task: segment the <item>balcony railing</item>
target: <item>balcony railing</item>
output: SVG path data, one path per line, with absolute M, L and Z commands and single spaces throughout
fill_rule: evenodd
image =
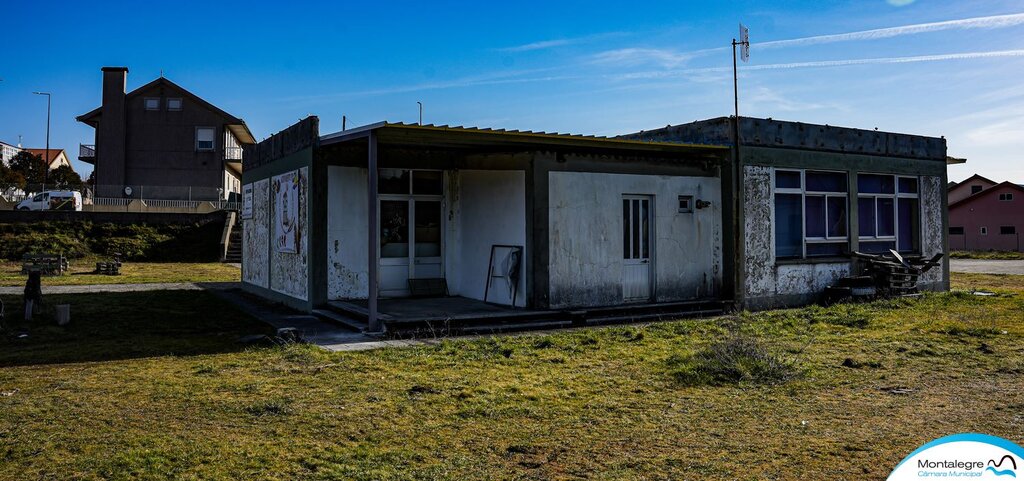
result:
M 233 161 L 241 161 L 243 153 L 241 147 L 224 147 L 224 160 Z
M 89 160 L 95 160 L 96 156 L 96 152 L 95 145 L 81 144 L 80 143 L 79 159 L 84 161 Z

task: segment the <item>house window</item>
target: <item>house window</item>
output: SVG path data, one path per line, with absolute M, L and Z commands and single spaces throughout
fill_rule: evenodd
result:
M 182 98 L 167 98 L 167 111 L 178 111 L 182 110 Z
M 1003 235 L 1012 235 L 1016 234 L 1016 227 L 1014 226 L 1000 226 L 1000 234 Z
M 1012 201 L 1013 199 L 1013 194 L 1011 193 L 1003 193 L 999 194 L 999 200 L 1002 201 Z
M 890 175 L 860 174 L 857 179 L 858 229 L 859 249 L 864 252 L 875 253 L 886 252 L 892 248 L 900 252 L 915 252 L 919 250 L 920 240 L 920 211 L 918 179 L 914 177 L 902 177 Z
M 776 257 L 782 259 L 840 255 L 848 248 L 848 193 L 847 174 L 839 172 L 785 170 L 775 170 L 775 239 Z
M 196 149 L 199 151 L 209 151 L 214 149 L 215 128 L 211 127 L 196 127 Z
M 988 234 L 987 227 L 980 227 L 980 234 L 982 235 L 986 235 Z
M 964 235 L 965 233 L 964 227 L 960 226 L 953 226 L 949 227 L 949 234 L 952 235 Z
M 972 195 L 980 192 L 983 190 L 983 186 L 979 185 L 972 185 L 971 188 L 971 193 Z
M 156 111 L 160 109 L 160 99 L 152 97 L 145 97 L 144 100 L 144 106 L 145 110 L 150 111 Z

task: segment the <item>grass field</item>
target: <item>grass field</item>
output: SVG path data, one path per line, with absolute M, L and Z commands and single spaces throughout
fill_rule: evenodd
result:
M 984 297 L 960 292 L 862 304 L 782 310 L 720 318 L 442 342 L 419 347 L 332 354 L 307 346 L 239 350 L 232 337 L 260 329 L 204 293 L 118 294 L 117 303 L 130 306 L 109 315 L 78 316 L 73 336 L 53 327 L 36 340 L 3 339 L 0 375 L 0 479 L 357 479 L 883 479 L 901 458 L 928 440 L 951 433 L 973 431 L 1003 436 L 1019 443 L 1024 437 L 1024 277 L 956 274 L 955 288 L 992 290 L 999 295 Z M 694 363 L 707 349 L 736 336 L 756 340 L 790 375 L 765 381 L 755 373 L 741 381 L 693 382 Z M 145 334 L 139 342 L 129 342 L 136 328 Z
M 240 268 L 221 263 L 180 263 L 124 262 L 119 276 L 113 276 L 92 274 L 97 260 L 109 260 L 107 259 L 84 258 L 70 260 L 70 272 L 60 276 L 43 276 L 43 285 L 79 285 L 102 284 L 143 283 L 206 282 L 235 282 L 240 280 Z M 21 274 L 22 262 L 0 261 L 0 286 L 23 286 L 28 276 Z
M 950 258 L 957 259 L 973 259 L 996 260 L 1020 260 L 1024 259 L 1024 252 L 1006 251 L 954 251 L 950 253 Z

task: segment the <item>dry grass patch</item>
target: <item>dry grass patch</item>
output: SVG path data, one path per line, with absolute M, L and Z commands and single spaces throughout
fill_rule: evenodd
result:
M 332 354 L 306 346 L 56 364 L 30 362 L 0 370 L 0 402 L 0 478 L 89 479 L 607 479 L 880 479 L 905 455 L 928 440 L 954 432 L 978 431 L 1021 441 L 1024 402 L 1024 278 L 972 278 L 970 282 L 1002 294 L 990 297 L 954 294 L 820 308 L 790 309 L 709 319 L 472 340 L 449 339 L 434 346 Z M 768 382 L 679 383 L 671 359 L 708 350 L 735 335 L 759 340 L 750 353 L 798 361 L 800 376 L 783 376 Z M 182 318 L 215 321 L 224 315 L 202 305 Z M 16 348 L 8 351 L 7 364 L 41 354 Z M 953 332 L 962 325 L 994 326 L 999 333 Z

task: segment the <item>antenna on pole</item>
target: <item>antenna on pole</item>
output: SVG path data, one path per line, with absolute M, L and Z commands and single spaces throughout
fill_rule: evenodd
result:
M 741 59 L 746 63 L 749 58 L 749 30 L 740 22 L 739 27 L 739 40 L 733 38 L 732 43 L 732 51 L 734 99 L 734 113 L 733 126 L 734 144 L 733 153 L 734 157 L 730 171 L 733 208 L 738 210 L 742 205 L 742 194 L 739 187 L 743 181 L 740 177 L 742 174 L 740 148 L 740 121 L 738 103 L 738 89 L 737 54 L 736 47 L 741 46 Z M 745 248 L 740 235 L 734 235 L 735 240 L 734 249 L 740 259 Z M 738 218 L 740 216 L 732 215 L 732 228 L 734 233 L 740 233 L 741 227 Z M 735 287 L 741 285 L 742 277 L 739 269 L 735 269 L 733 281 Z M 734 287 L 734 292 L 740 293 L 743 291 Z

